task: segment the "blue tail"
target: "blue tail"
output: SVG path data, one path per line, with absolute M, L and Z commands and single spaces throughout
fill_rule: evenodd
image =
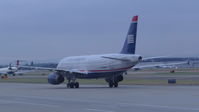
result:
M 123 46 L 123 50 L 122 48 L 121 54 L 135 54 L 136 42 L 137 28 L 137 26 L 138 16 L 134 16 L 132 19 L 132 21 L 128 32 L 127 35 L 125 42 Z

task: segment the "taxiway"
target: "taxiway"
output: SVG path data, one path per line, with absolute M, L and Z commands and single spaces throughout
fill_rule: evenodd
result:
M 177 86 L 173 85 L 161 86 L 132 85 L 130 86 L 126 85 L 122 85 L 118 88 L 108 88 L 107 85 L 83 85 L 78 89 L 68 89 L 63 85 L 54 86 L 46 84 L 34 84 L 12 83 L 0 83 L 0 108 L 2 112 L 20 112 L 24 111 L 31 112 L 134 112 L 132 111 L 141 112 L 199 112 L 199 86 Z

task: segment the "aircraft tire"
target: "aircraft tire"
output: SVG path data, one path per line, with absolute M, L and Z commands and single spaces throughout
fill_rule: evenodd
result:
M 112 88 L 113 87 L 113 83 L 111 82 L 109 82 L 109 87 Z
M 79 88 L 79 83 L 77 82 L 74 84 L 75 88 Z
M 67 83 L 67 88 L 70 88 L 70 83 Z
M 76 83 L 71 82 L 73 83 L 70 83 L 70 88 L 74 88 L 75 84 Z
M 114 85 L 114 87 L 118 87 L 118 82 L 115 82 Z

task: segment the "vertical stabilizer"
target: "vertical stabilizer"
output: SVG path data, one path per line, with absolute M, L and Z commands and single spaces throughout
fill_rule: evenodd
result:
M 16 63 L 17 70 L 19 67 L 19 62 L 21 61 L 17 60 Z
M 127 36 L 125 42 L 123 46 L 123 48 L 121 52 L 121 54 L 135 54 L 136 45 L 136 41 L 137 29 L 138 16 L 134 16 L 132 19 L 131 24 L 129 28 L 129 30 L 127 34 Z

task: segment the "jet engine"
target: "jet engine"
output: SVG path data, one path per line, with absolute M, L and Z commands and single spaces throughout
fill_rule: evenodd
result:
M 63 83 L 65 79 L 64 78 L 63 76 L 56 73 L 52 73 L 48 75 L 48 83 L 55 85 L 57 85 Z

